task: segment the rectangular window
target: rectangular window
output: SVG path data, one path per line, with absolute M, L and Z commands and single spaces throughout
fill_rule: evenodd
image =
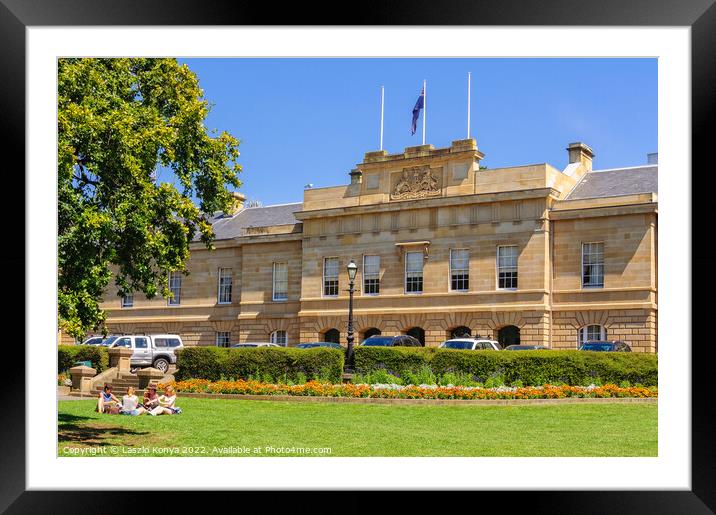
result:
M 273 263 L 273 301 L 280 301 L 287 300 L 288 296 L 288 267 L 287 263 Z
M 375 295 L 379 294 L 380 290 L 380 256 L 372 255 L 364 255 L 363 278 L 364 285 L 363 290 L 364 294 Z
M 169 276 L 169 288 L 173 295 L 173 298 L 170 298 L 168 302 L 169 305 L 179 305 L 181 300 L 181 292 L 182 276 L 180 272 L 171 272 Z
M 270 342 L 283 346 L 287 346 L 287 332 L 284 330 L 279 330 L 271 333 L 270 336 Z
M 407 293 L 423 293 L 423 271 L 424 255 L 422 251 L 417 252 L 406 252 L 405 292 Z
M 232 302 L 232 268 L 219 268 L 218 291 L 218 304 L 228 304 Z
M 597 243 L 582 243 L 582 287 L 604 287 L 604 244 L 601 242 Z
M 228 332 L 217 332 L 216 335 L 216 346 L 221 347 L 229 347 L 231 339 L 231 333 L 227 331 Z
M 498 289 L 516 289 L 518 284 L 517 253 L 517 246 L 498 246 L 497 257 Z
M 129 308 L 133 307 L 133 294 L 129 294 L 122 297 L 122 301 L 121 306 L 123 308 Z
M 339 258 L 325 258 L 324 261 L 323 284 L 323 296 L 338 296 L 339 265 Z
M 452 291 L 469 291 L 469 251 L 466 249 L 450 249 L 450 273 L 451 283 L 450 287 Z

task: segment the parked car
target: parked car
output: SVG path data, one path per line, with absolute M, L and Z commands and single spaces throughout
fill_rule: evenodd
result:
M 248 343 L 233 344 L 230 348 L 242 348 L 263 347 L 282 347 L 284 346 L 273 343 L 265 342 L 246 342 Z
M 100 336 L 91 336 L 81 343 L 83 345 L 102 345 L 102 344 L 105 339 L 104 337 Z
M 141 368 L 151 366 L 161 371 L 166 372 L 171 364 L 177 363 L 177 350 L 183 347 L 183 343 L 179 335 L 163 334 L 157 334 L 155 335 L 125 335 L 117 337 L 109 348 L 123 347 L 130 348 L 134 351 L 130 359 L 130 365 L 134 368 Z
M 390 347 L 394 346 L 417 347 L 423 347 L 419 340 L 409 335 L 387 336 L 376 335 L 368 338 L 359 345 L 364 346 L 385 346 Z
M 310 342 L 306 343 L 297 344 L 296 348 L 306 349 L 309 348 L 326 347 L 328 348 L 343 349 L 344 347 L 337 343 L 331 342 Z
M 470 338 L 466 337 L 464 338 L 453 338 L 442 343 L 439 348 L 462 350 L 500 350 L 502 349 L 498 341 L 481 338 Z
M 508 345 L 504 350 L 518 351 L 523 350 L 549 350 L 549 348 L 545 346 L 541 345 Z
M 629 345 L 622 341 L 589 341 L 579 346 L 579 351 L 614 352 L 632 352 L 632 351 Z

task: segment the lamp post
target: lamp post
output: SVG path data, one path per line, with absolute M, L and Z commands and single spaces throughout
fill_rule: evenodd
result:
M 352 258 L 350 262 L 347 266 L 347 268 L 349 279 L 349 304 L 348 317 L 347 340 L 347 362 L 346 371 L 352 373 L 354 369 L 354 358 L 353 345 L 354 341 L 353 322 L 353 305 L 354 283 L 358 267 Z

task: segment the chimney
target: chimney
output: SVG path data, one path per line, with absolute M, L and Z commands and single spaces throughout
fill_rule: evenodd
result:
M 244 208 L 244 204 L 246 197 L 242 194 L 238 192 L 230 192 L 233 198 L 230 206 L 228 214 L 232 216 L 236 214 Z
M 573 143 L 570 143 L 567 148 L 569 157 L 569 164 L 577 163 L 581 163 L 588 171 L 592 171 L 592 162 L 594 155 L 593 150 L 585 144 L 580 142 Z
M 658 164 L 658 152 L 656 153 L 651 153 L 647 154 L 647 163 L 651 165 Z
M 351 184 L 360 184 L 362 181 L 362 173 L 363 172 L 358 169 L 352 169 L 349 173 L 349 174 L 351 178 Z

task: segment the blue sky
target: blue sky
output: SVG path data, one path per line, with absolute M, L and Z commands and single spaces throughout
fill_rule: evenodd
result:
M 242 187 L 240 191 L 265 205 L 302 201 L 303 187 L 310 182 L 316 187 L 347 184 L 349 171 L 361 162 L 365 152 L 379 149 L 380 111 L 380 85 L 385 86 L 384 148 L 391 153 L 403 152 L 404 147 L 421 144 L 422 114 L 416 135 L 409 135 L 411 113 L 425 78 L 427 82 L 427 119 L 426 142 L 440 148 L 466 136 L 467 98 L 467 72 L 472 72 L 472 112 L 471 133 L 485 157 L 482 163 L 490 168 L 547 162 L 562 170 L 567 160 L 566 145 L 579 140 L 595 149 L 595 169 L 645 164 L 647 153 L 657 152 L 657 59 L 253 59 L 182 59 L 198 76 L 206 97 L 214 106 L 206 121 L 208 127 L 227 131 L 241 140 Z

